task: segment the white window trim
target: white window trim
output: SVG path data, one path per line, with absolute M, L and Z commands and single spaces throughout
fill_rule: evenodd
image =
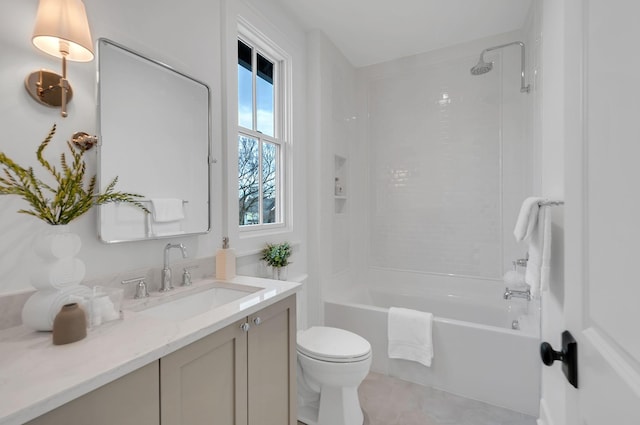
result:
M 275 139 L 264 134 L 239 126 L 236 119 L 236 141 L 235 145 L 237 150 L 237 137 L 242 133 L 278 144 L 280 148 L 280 169 L 278 175 L 281 183 L 280 187 L 281 193 L 279 199 L 282 222 L 239 226 L 236 215 L 235 224 L 238 230 L 240 238 L 244 238 L 289 232 L 293 230 L 292 183 L 289 178 L 292 174 L 293 164 L 290 150 L 292 129 L 292 57 L 242 17 L 238 17 L 238 39 L 253 47 L 259 53 L 267 58 L 276 62 L 274 77 L 275 82 L 274 107 L 277 112 L 274 124 Z M 235 191 L 237 199 L 237 177 L 236 175 Z

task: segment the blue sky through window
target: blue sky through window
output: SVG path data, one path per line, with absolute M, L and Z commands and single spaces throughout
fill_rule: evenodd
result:
M 238 93 L 239 109 L 238 113 L 239 125 L 249 129 L 253 129 L 253 107 L 252 84 L 252 72 L 240 65 L 238 67 L 238 86 L 239 88 Z
M 257 130 L 269 136 L 275 136 L 274 131 L 274 117 L 273 113 L 274 107 L 273 84 L 261 78 L 257 78 Z
M 258 53 L 255 57 L 258 63 L 254 63 L 253 49 L 241 41 L 238 41 L 238 124 L 243 127 L 261 132 L 275 138 L 274 123 L 274 87 L 273 82 L 274 64 Z M 257 65 L 256 92 L 256 127 L 253 126 L 253 76 L 252 71 Z

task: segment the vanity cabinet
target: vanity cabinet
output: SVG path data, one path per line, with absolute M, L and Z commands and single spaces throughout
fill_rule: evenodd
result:
M 160 409 L 158 395 L 160 388 L 158 370 L 160 361 L 155 361 L 143 367 L 47 413 L 27 423 L 27 425 L 127 425 L 159 425 Z
M 29 422 L 29 425 L 196 425 L 202 424 L 231 425 L 296 425 L 296 312 L 295 295 L 292 295 L 172 353 Z
M 295 341 L 296 326 L 295 321 L 296 315 L 295 296 L 291 296 L 233 324 L 160 359 L 160 383 L 161 424 L 197 425 L 201 424 L 232 425 L 296 425 L 296 387 L 295 382 L 296 352 Z
M 296 347 L 296 304 L 294 295 L 280 302 L 268 307 L 253 315 L 249 316 L 248 322 L 251 327 L 247 333 L 248 359 L 248 425 L 297 425 L 297 398 L 296 375 L 297 354 Z
M 209 424 L 214 422 L 210 419 L 215 417 L 215 423 L 221 425 L 246 424 L 247 386 L 247 369 L 246 365 L 247 347 L 247 336 L 240 326 L 247 321 L 244 319 L 199 340 L 161 359 L 160 378 L 162 385 L 160 396 L 162 424 Z

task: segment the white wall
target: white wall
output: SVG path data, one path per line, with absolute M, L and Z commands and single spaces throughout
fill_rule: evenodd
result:
M 292 50 L 294 69 L 294 135 L 292 154 L 298 164 L 290 171 L 296 182 L 291 188 L 295 202 L 291 207 L 293 224 L 286 235 L 270 235 L 277 240 L 286 239 L 298 243 L 294 253 L 294 274 L 306 270 L 306 227 L 304 161 L 304 142 L 305 125 L 304 102 L 305 78 L 304 33 L 282 13 L 277 13 L 277 4 L 272 5 L 276 13 L 265 17 L 238 0 L 163 2 L 114 0 L 107 2 L 96 0 L 84 0 L 94 40 L 100 37 L 108 38 L 165 63 L 208 84 L 212 92 L 213 156 L 219 160 L 212 168 L 212 230 L 209 234 L 168 239 L 185 243 L 191 258 L 203 258 L 213 256 L 224 234 L 232 234 L 235 226 L 226 219 L 228 195 L 233 195 L 235 181 L 227 178 L 229 151 L 224 144 L 228 142 L 231 150 L 237 145 L 236 138 L 230 137 L 235 117 L 224 112 L 236 105 L 229 100 L 235 97 L 235 63 L 229 64 L 230 50 L 236 48 L 235 31 L 237 14 L 242 12 L 257 21 L 255 25 L 274 35 L 275 41 L 300 40 L 283 43 Z M 61 119 L 57 110 L 41 106 L 29 97 L 23 86 L 25 75 L 39 68 L 60 69 L 59 61 L 35 49 L 30 42 L 38 0 L 6 0 L 3 4 L 5 11 L 0 18 L 0 112 L 0 122 L 3 132 L 0 141 L 0 149 L 21 164 L 35 164 L 35 150 L 54 122 L 58 123 L 58 131 L 49 151 L 53 161 L 66 147 L 64 142 L 76 131 L 96 132 L 95 80 L 95 63 L 69 63 L 69 78 L 75 95 L 69 107 L 69 118 Z M 82 237 L 83 247 L 79 256 L 87 265 L 87 279 L 98 278 L 107 274 L 143 268 L 161 268 L 163 247 L 168 240 L 149 241 L 107 245 L 98 241 L 95 209 L 71 224 L 71 229 Z M 29 289 L 29 273 L 31 266 L 31 239 L 46 226 L 38 220 L 15 212 L 23 206 L 23 201 L 2 195 L 0 202 L 0 293 Z M 242 271 L 248 274 L 260 273 L 257 255 L 240 260 Z M 267 238 L 256 238 L 239 246 L 241 252 L 257 252 Z M 95 152 L 90 152 L 86 158 L 90 172 L 95 172 Z M 231 242 L 240 245 L 236 236 Z
M 287 241 L 293 244 L 292 263 L 288 268 L 288 279 L 297 279 L 307 272 L 307 190 L 306 154 L 308 145 L 306 125 L 306 112 L 307 98 L 306 94 L 307 72 L 306 34 L 296 21 L 290 18 L 282 8 L 277 0 L 249 0 L 245 2 L 237 1 L 225 1 L 227 21 L 224 31 L 227 64 L 224 71 L 226 109 L 222 112 L 226 119 L 225 137 L 229 142 L 225 157 L 228 165 L 225 213 L 225 221 L 231 243 L 239 252 L 254 253 L 240 262 L 239 272 L 243 274 L 256 275 L 264 274 L 264 268 L 256 252 L 268 242 L 275 243 Z M 288 216 L 286 228 L 262 232 L 240 232 L 237 223 L 238 211 L 237 188 L 237 132 L 236 128 L 237 122 L 237 21 L 236 16 L 248 25 L 264 39 L 275 44 L 289 56 L 290 64 L 289 72 L 292 83 L 284 95 L 290 96 L 290 129 L 285 149 L 290 165 L 285 171 L 287 183 L 285 209 Z
M 358 71 L 365 84 L 366 108 L 361 115 L 368 117 L 365 135 L 369 168 L 369 183 L 363 190 L 370 194 L 366 215 L 370 224 L 359 243 L 363 250 L 368 250 L 369 266 L 424 273 L 450 274 L 499 279 L 514 259 L 524 256 L 526 247 L 516 245 L 512 233 L 521 202 L 532 191 L 532 171 L 531 142 L 526 133 L 527 94 L 520 93 L 520 49 L 516 45 L 486 56 L 486 60 L 496 60 L 494 70 L 482 76 L 472 76 L 469 71 L 485 48 L 522 39 L 523 33 L 514 32 L 364 68 Z
M 0 59 L 3 78 L 0 88 L 0 97 L 3 113 L 0 119 L 3 130 L 1 149 L 20 163 L 35 163 L 35 150 L 53 123 L 58 123 L 58 133 L 49 149 L 52 160 L 58 159 L 56 153 L 66 149 L 65 142 L 75 130 L 95 134 L 96 128 L 95 85 L 95 63 L 69 63 L 69 78 L 74 90 L 74 97 L 69 107 L 69 118 L 62 119 L 57 110 L 41 106 L 29 97 L 24 88 L 22 82 L 26 74 L 41 67 L 57 70 L 61 67 L 59 61 L 40 52 L 32 46 L 30 40 L 38 1 L 9 1 L 0 20 L 0 41 L 3 53 Z M 189 18 L 186 14 L 201 3 L 194 0 L 184 4 L 162 3 L 147 7 L 121 0 L 106 2 L 89 0 L 85 3 L 94 39 L 106 37 L 162 61 L 207 83 L 213 91 L 213 126 L 214 154 L 219 158 L 221 137 L 220 126 L 220 112 L 222 107 L 219 96 L 221 84 L 220 63 L 220 35 L 218 29 L 222 18 L 219 1 L 209 2 L 201 13 Z M 94 278 L 109 273 L 144 267 L 161 267 L 163 247 L 167 240 L 108 245 L 99 242 L 96 235 L 96 211 L 94 209 L 70 225 L 82 237 L 83 247 L 79 256 L 87 265 L 87 278 Z M 15 212 L 23 203 L 11 197 L 2 196 L 0 200 L 0 233 L 4 235 L 0 241 L 1 251 L 9 253 L 0 257 L 0 292 L 29 288 L 30 239 L 44 227 L 38 220 Z M 180 237 L 180 241 L 186 244 L 191 256 L 196 258 L 212 255 L 222 234 L 220 218 L 222 161 L 213 170 L 213 232 L 204 236 Z M 90 152 L 87 158 L 90 173 L 95 171 L 95 152 Z M 176 28 L 170 34 L 166 28 Z
M 357 260 L 359 246 L 355 231 L 360 219 L 358 211 L 365 198 L 360 191 L 358 181 L 363 178 L 362 168 L 364 163 L 359 147 L 360 141 L 357 136 L 358 126 L 361 120 L 357 112 L 356 98 L 357 82 L 355 69 L 323 33 L 317 30 L 308 33 L 308 55 L 309 145 L 308 167 L 309 183 L 309 222 L 310 258 L 315 259 L 310 266 L 310 285 L 314 298 L 311 323 L 322 323 L 322 310 L 319 305 L 322 296 L 335 291 L 343 292 L 347 290 L 352 279 L 351 273 Z M 335 176 L 340 178 L 346 199 L 335 198 Z

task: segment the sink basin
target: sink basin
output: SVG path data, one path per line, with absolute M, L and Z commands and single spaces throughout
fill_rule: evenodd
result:
M 182 293 L 168 295 L 164 295 L 165 298 L 159 301 L 155 305 L 134 309 L 140 314 L 160 319 L 177 321 L 184 320 L 203 314 L 211 310 L 247 296 L 261 289 L 260 288 L 238 285 L 213 286 L 210 284 L 202 288 L 185 289 Z

